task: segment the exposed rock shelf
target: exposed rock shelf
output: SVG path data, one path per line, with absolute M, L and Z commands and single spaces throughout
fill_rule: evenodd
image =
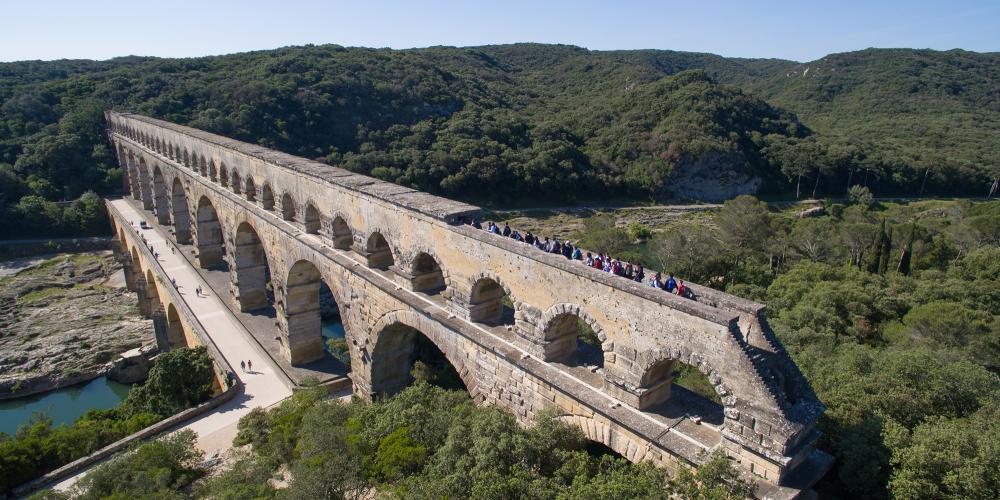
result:
M 0 399 L 19 397 L 77 384 L 107 374 L 112 377 L 121 370 L 115 369 L 115 361 L 121 353 L 142 347 L 145 354 L 151 351 L 155 343 L 151 322 L 140 316 L 134 295 L 124 288 L 121 269 L 108 251 L 52 257 L 0 280 Z

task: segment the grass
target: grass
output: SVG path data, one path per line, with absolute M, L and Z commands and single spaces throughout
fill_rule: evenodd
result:
M 34 290 L 18 298 L 19 302 L 25 304 L 38 301 L 60 295 L 66 289 L 59 287 L 48 287 L 45 288 Z

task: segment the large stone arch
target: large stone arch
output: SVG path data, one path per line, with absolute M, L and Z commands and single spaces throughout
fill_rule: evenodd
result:
M 432 319 L 409 310 L 396 310 L 384 314 L 373 324 L 356 355 L 361 364 L 355 366 L 364 366 L 364 373 L 358 374 L 359 369 L 355 368 L 356 385 L 362 388 L 361 396 L 371 398 L 381 395 L 391 395 L 408 385 L 411 366 L 409 358 L 412 353 L 414 332 L 421 334 L 433 343 L 442 353 L 458 374 L 473 399 L 482 402 L 475 373 L 475 359 L 466 363 L 465 353 L 467 349 L 459 343 L 464 341 L 459 336 L 451 334 L 442 326 Z
M 278 315 L 279 325 L 283 333 L 282 340 L 282 350 L 289 362 L 294 365 L 304 364 L 322 358 L 324 354 L 322 332 L 322 324 L 319 294 L 323 277 L 318 267 L 307 259 L 300 259 L 290 266 L 284 283 L 282 297 L 279 302 Z
M 174 178 L 171 187 L 171 209 L 175 240 L 180 244 L 187 244 L 191 242 L 191 226 L 190 209 L 184 187 L 182 182 L 180 176 Z
M 162 225 L 168 225 L 170 222 L 170 210 L 167 201 L 166 185 L 163 173 L 159 165 L 154 164 L 153 167 L 152 185 L 154 205 L 154 211 L 158 223 Z
M 129 179 L 130 192 L 133 199 L 140 201 L 142 200 L 141 181 L 135 156 L 130 150 L 126 149 L 125 156 L 125 171 Z
M 141 193 L 141 198 L 143 209 L 147 210 L 151 210 L 154 208 L 153 204 L 151 180 L 149 170 L 144 155 L 140 154 L 138 159 L 139 181 L 139 185 Z
M 216 267 L 224 263 L 223 231 L 218 213 L 209 197 L 204 195 L 199 198 L 196 209 L 195 232 L 195 241 L 199 263 L 204 268 Z
M 560 421 L 580 429 L 585 437 L 590 441 L 604 445 L 621 456 L 633 462 L 640 462 L 644 460 L 653 460 L 658 465 L 662 465 L 662 457 L 659 452 L 651 452 L 650 444 L 624 431 L 617 425 L 603 418 L 572 413 L 564 413 L 557 417 Z
M 166 310 L 167 336 L 167 341 L 170 348 L 184 347 L 187 343 L 187 336 L 185 331 L 177 309 L 173 303 L 169 303 Z
M 231 260 L 231 291 L 234 301 L 243 312 L 261 309 L 271 305 L 267 291 L 267 283 L 270 278 L 270 269 L 268 257 L 258 231 L 248 220 L 238 223 L 232 239 L 233 245 L 233 254 Z
M 160 304 L 160 295 L 154 273 L 151 268 L 145 268 L 144 272 L 145 284 L 145 297 L 141 297 L 145 302 L 139 310 L 147 317 L 151 317 L 153 313 Z

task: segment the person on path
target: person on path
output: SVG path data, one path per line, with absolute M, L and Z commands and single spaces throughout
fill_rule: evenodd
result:
M 673 275 L 674 274 L 670 274 L 668 279 L 665 285 L 665 290 L 672 293 L 673 292 L 677 289 L 677 283 Z
M 681 296 L 682 297 L 687 297 L 687 289 L 685 285 L 683 280 L 680 280 L 679 284 L 677 286 L 677 295 Z
M 508 223 L 505 222 L 504 227 L 502 231 L 502 235 L 506 237 L 509 237 L 512 231 Z
M 247 363 L 247 369 L 252 373 L 253 373 L 252 362 L 253 361 L 248 360 Z
M 242 359 L 240 364 L 241 368 L 241 371 L 246 372 L 246 364 Z

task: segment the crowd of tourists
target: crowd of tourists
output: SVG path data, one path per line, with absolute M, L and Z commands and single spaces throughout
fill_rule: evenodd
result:
M 562 242 L 554 238 L 535 236 L 530 231 L 523 233 L 512 228 L 505 222 L 502 228 L 490 220 L 485 226 L 477 220 L 473 219 L 470 225 L 476 228 L 529 245 L 543 252 L 561 255 L 568 259 L 580 262 L 585 265 L 606 272 L 640 283 L 646 283 L 652 287 L 687 298 L 693 298 L 691 292 L 685 285 L 683 280 L 677 279 L 670 273 L 665 280 L 660 272 L 656 272 L 648 280 L 642 264 L 637 261 L 633 263 L 631 259 L 621 260 L 602 253 L 596 253 L 586 252 L 568 240 Z

